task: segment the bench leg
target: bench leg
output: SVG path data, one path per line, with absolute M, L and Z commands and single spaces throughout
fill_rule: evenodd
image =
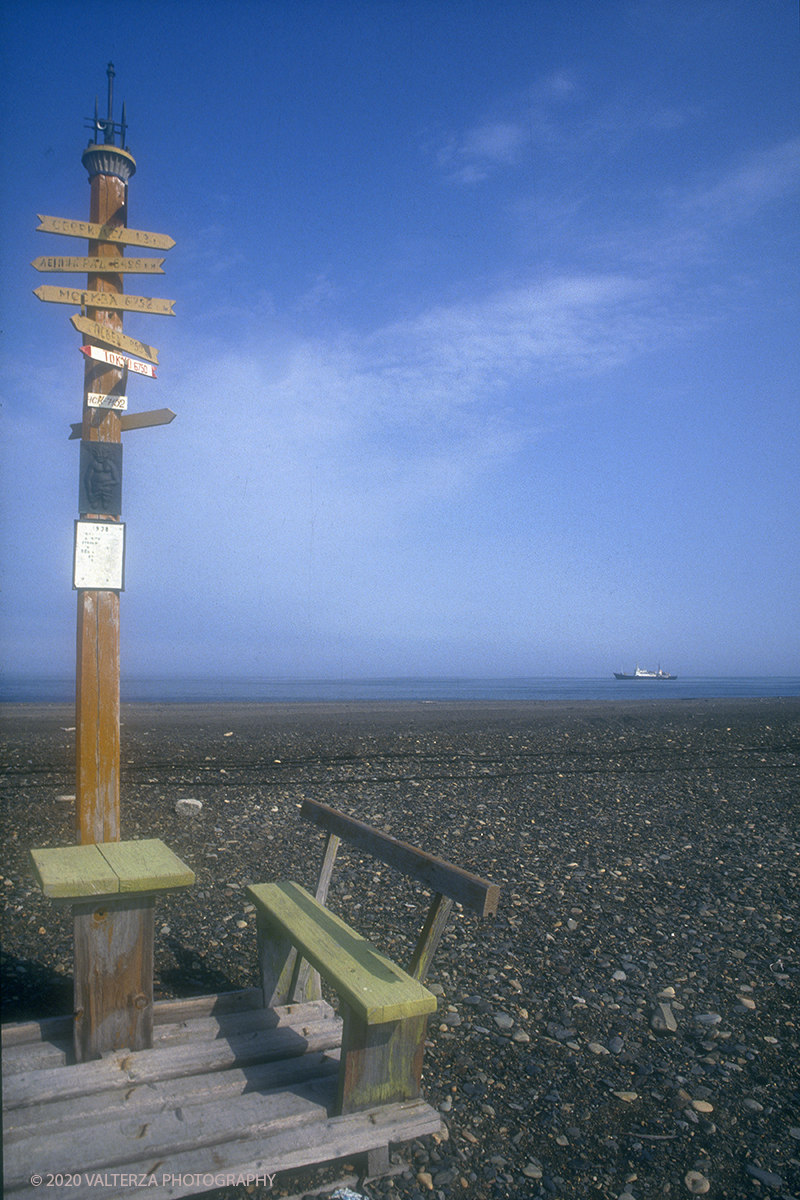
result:
M 382 1177 L 389 1173 L 391 1164 L 389 1150 L 389 1145 L 375 1148 L 366 1152 L 366 1179 L 374 1179 Z
M 292 943 L 280 935 L 258 911 L 257 916 L 257 941 L 260 976 L 264 997 L 264 1005 L 269 1008 L 288 1004 L 319 1000 L 321 996 L 320 978 L 299 955 Z
M 76 1061 L 83 1062 L 99 1058 L 107 1051 L 121 1049 L 139 1050 L 153 1048 L 153 977 L 154 897 L 135 898 L 82 903 L 73 905 L 74 957 L 74 1045 Z
M 427 1019 L 425 1015 L 379 1025 L 368 1025 L 353 1014 L 349 1007 L 342 1005 L 343 1031 L 337 1110 L 341 1115 L 391 1103 L 417 1099 L 421 1090 L 421 1075 Z

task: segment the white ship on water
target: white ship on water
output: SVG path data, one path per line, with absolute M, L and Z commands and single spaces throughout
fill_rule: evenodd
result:
M 622 672 L 614 673 L 616 680 L 674 680 L 678 676 L 662 671 L 660 664 L 656 671 L 649 671 L 641 668 L 637 665 L 635 672 L 631 674 Z

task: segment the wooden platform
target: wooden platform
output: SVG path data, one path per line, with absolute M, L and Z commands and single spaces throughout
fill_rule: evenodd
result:
M 325 1000 L 264 1009 L 261 989 L 155 1004 L 154 1048 L 136 1052 L 116 1051 L 97 1061 L 72 1065 L 72 1019 L 67 1017 L 3 1028 L 4 1195 L 25 1198 L 45 1194 L 75 1200 L 96 1200 L 100 1186 L 104 1200 L 130 1200 L 132 1186 L 146 1186 L 148 1196 L 176 1198 L 248 1181 L 268 1186 L 274 1174 L 372 1151 L 440 1131 L 440 1116 L 422 1099 L 334 1117 L 342 1023 Z M 42 1190 L 30 1183 L 34 1173 L 42 1178 Z

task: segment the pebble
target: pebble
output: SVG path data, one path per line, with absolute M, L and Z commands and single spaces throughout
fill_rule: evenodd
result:
M 765 1170 L 753 1164 L 749 1163 L 745 1165 L 746 1173 L 752 1178 L 765 1185 L 772 1188 L 781 1188 L 785 1185 L 782 1177 L 774 1173 Z
M 684 1180 L 686 1187 L 691 1194 L 700 1195 L 708 1193 L 711 1186 L 709 1179 L 699 1171 L 691 1170 L 685 1175 Z
M 175 812 L 184 816 L 198 816 L 204 806 L 199 799 L 193 798 L 180 798 L 175 805 Z
M 787 768 L 797 751 L 800 703 L 764 701 L 731 704 L 658 702 L 658 714 L 621 698 L 610 711 L 563 715 L 543 709 L 473 723 L 438 706 L 378 719 L 355 705 L 339 712 L 266 720 L 259 709 L 234 723 L 176 725 L 166 710 L 161 732 L 132 706 L 126 720 L 127 784 L 122 806 L 134 836 L 157 836 L 193 863 L 203 900 L 181 892 L 159 900 L 156 948 L 159 991 L 171 997 L 177 979 L 207 992 L 251 985 L 257 971 L 254 920 L 245 921 L 244 887 L 270 870 L 312 887 L 322 847 L 298 819 L 297 801 L 306 793 L 503 885 L 497 918 L 482 924 L 467 910 L 453 915 L 426 983 L 441 1001 L 429 1028 L 423 1078 L 426 1097 L 443 1118 L 443 1134 L 421 1138 L 402 1149 L 407 1169 L 369 1188 L 377 1200 L 457 1200 L 531 1196 L 531 1200 L 584 1200 L 594 1194 L 620 1200 L 677 1200 L 678 1195 L 744 1195 L 779 1196 L 782 1169 L 787 1193 L 797 1193 L 789 1162 L 800 1157 L 800 1120 L 786 1107 L 800 1040 L 791 989 L 797 979 L 795 876 L 798 844 Z M 72 788 L 73 765 L 66 757 L 45 785 L 29 774 L 16 818 L 18 840 L 6 843 L 3 867 L 11 947 L 6 969 L 16 1002 L 70 1006 L 71 930 L 67 917 L 36 894 L 25 860 L 26 846 L 73 839 L 71 806 L 54 798 Z M 342 849 L 332 878 L 331 906 L 398 962 L 406 962 L 424 920 L 426 902 L 398 904 L 392 873 Z M 202 819 L 192 822 L 175 810 L 177 796 L 202 802 Z M 318 1189 L 310 1170 L 285 1190 L 302 1196 Z M 230 729 L 222 776 L 209 759 Z M 684 1182 L 687 1171 L 709 1184 L 705 1192 Z M 57 999 L 51 975 L 66 986 Z
M 652 1031 L 658 1035 L 670 1035 L 677 1032 L 678 1026 L 675 1016 L 669 1003 L 663 1002 L 656 1006 L 651 1015 L 649 1024 Z

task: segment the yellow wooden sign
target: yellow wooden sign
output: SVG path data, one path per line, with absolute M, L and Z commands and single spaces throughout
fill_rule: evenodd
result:
M 158 315 L 174 315 L 173 308 L 174 300 L 144 297 L 103 291 L 93 291 L 77 288 L 61 287 L 53 285 L 42 285 L 33 291 L 39 299 L 46 302 L 62 303 L 82 307 L 143 312 Z
M 154 363 L 158 364 L 158 353 L 156 349 L 135 339 L 85 317 L 74 315 L 69 318 L 74 328 L 82 334 L 127 353 Z
M 93 240 L 114 242 L 126 245 L 132 245 L 167 250 L 175 245 L 174 239 L 166 235 L 109 225 L 104 225 L 38 214 L 41 224 L 37 227 L 37 231 L 54 233 Z
M 33 260 L 31 265 L 40 272 L 71 272 L 104 273 L 163 274 L 163 258 L 126 258 L 114 256 L 106 257 L 72 257 L 40 256 Z

